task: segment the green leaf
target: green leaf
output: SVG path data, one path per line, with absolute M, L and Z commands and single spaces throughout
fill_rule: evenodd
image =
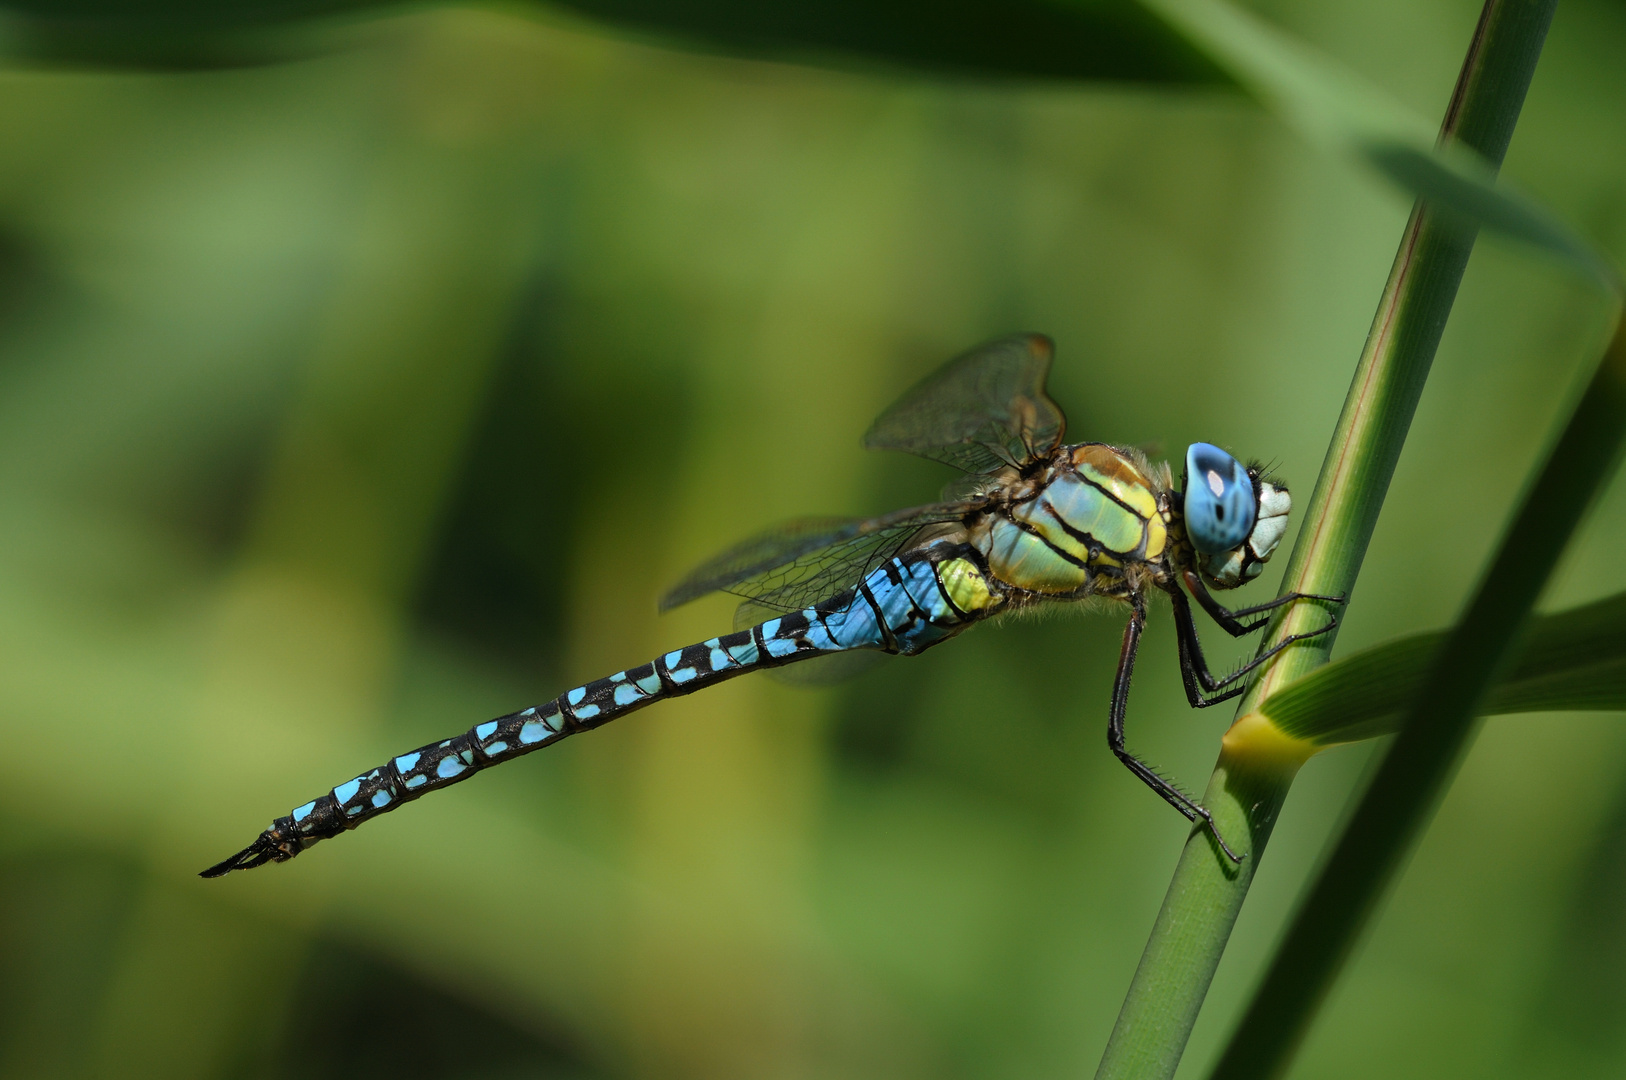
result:
M 323 19 L 358 12 L 399 10 L 403 5 L 366 0 L 280 0 L 232 5 L 205 0 L 137 0 L 128 4 L 83 0 L 59 4 L 41 0 L 15 0 L 0 3 L 0 56 L 85 66 L 163 70 L 193 70 L 253 66 L 318 53 L 334 47 L 320 32 Z
M 1477 233 L 1465 221 L 1498 226 L 1549 220 L 1491 185 L 1494 166 L 1504 155 L 1546 32 L 1552 1 L 1488 0 L 1440 130 L 1440 142 L 1462 146 L 1437 153 L 1426 127 L 1357 77 L 1243 12 L 1212 0 L 1145 0 L 1222 63 L 1258 98 L 1311 141 L 1379 168 L 1388 178 L 1421 196 L 1408 223 L 1284 575 L 1282 590 L 1347 595 L 1354 585 Z M 1192 830 L 1096 1075 L 1099 1079 L 1173 1077 L 1301 758 L 1280 752 L 1282 739 L 1250 741 L 1228 736 L 1202 802 L 1232 844 L 1244 843 L 1249 857 L 1239 867 L 1220 856 L 1204 830 Z M 1329 632 L 1285 651 L 1255 679 L 1238 707 L 1242 716 L 1327 662 L 1334 636 Z M 1290 633 L 1312 630 L 1327 617 L 1318 604 L 1282 608 L 1266 632 L 1261 649 L 1278 644 Z M 1597 271 L 1603 260 L 1577 257 L 1584 244 L 1517 225 L 1613 290 L 1614 275 Z M 1493 626 L 1516 631 L 1529 607 L 1520 582 L 1515 604 Z M 1282 1044 L 1255 1031 L 1233 1043 L 1245 1055 L 1251 1045 Z M 1482 168 L 1462 164 L 1470 148 L 1483 155 Z M 1501 654 L 1489 649 L 1479 667 L 1488 668 Z M 1563 490 L 1583 506 L 1588 490 Z
M 1478 141 L 1466 130 L 1452 140 L 1437 141 L 1432 125 L 1337 61 L 1292 38 L 1244 10 L 1219 0 L 1143 0 L 1305 139 L 1328 150 L 1356 158 L 1404 190 L 1449 213 L 1468 227 L 1484 227 L 1549 253 L 1595 281 L 1611 296 L 1622 291 L 1613 265 L 1551 213 L 1496 180 L 1497 168 L 1469 147 Z M 1474 87 L 1458 86 L 1459 97 Z
M 1626 710 L 1626 592 L 1579 608 L 1533 618 L 1503 677 L 1480 705 L 1480 715 L 1563 710 Z M 1263 702 L 1259 709 L 1287 734 L 1323 746 L 1392 734 L 1397 730 L 1404 709 L 1416 693 L 1448 631 L 1430 631 L 1392 640 L 1333 662 L 1292 683 Z
M 928 0 L 790 0 L 780 3 L 753 3 L 746 0 L 562 0 L 554 6 L 669 44 L 722 53 L 842 66 L 886 67 L 950 77 L 1101 80 L 1159 84 L 1228 85 L 1231 79 L 1197 48 L 1140 5 L 1122 0 L 1061 4 L 1035 0 L 932 2 Z M 11 15 L 4 34 L 11 51 L 83 61 L 121 63 L 218 64 L 266 52 L 265 43 L 252 32 L 277 29 L 327 14 L 404 11 L 406 4 L 376 0 L 261 0 L 242 4 L 225 0 L 71 0 L 10 0 L 0 8 Z
M 1110 0 L 1062 5 L 1035 0 L 987 3 L 976 0 L 942 3 L 925 0 L 801 0 L 767 4 L 741 0 L 562 0 L 562 5 L 603 21 L 669 35 L 672 39 L 728 52 L 822 62 L 876 62 L 943 74 L 1200 84 L 1229 82 L 1218 66 L 1139 4 Z
M 1215 1080 L 1247 1080 L 1282 1076 L 1380 899 L 1452 778 L 1498 675 L 1517 657 L 1532 680 L 1512 700 L 1537 701 L 1552 664 L 1573 657 L 1609 668 L 1610 611 L 1584 610 L 1521 658 L 1516 651 L 1530 611 L 1586 509 L 1613 471 L 1626 437 L 1626 325 L 1617 322 L 1609 347 L 1558 439 L 1529 484 L 1460 621 L 1442 640 L 1399 721 L 1397 735 L 1290 925 L 1252 1001 L 1212 1075 Z M 1587 632 L 1598 633 L 1603 642 L 1587 639 Z M 1596 685 L 1577 701 L 1598 693 Z

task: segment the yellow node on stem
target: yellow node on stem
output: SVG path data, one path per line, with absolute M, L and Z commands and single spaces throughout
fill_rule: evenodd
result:
M 1291 776 L 1312 756 L 1324 747 L 1287 734 L 1262 712 L 1251 711 L 1238 718 L 1222 739 L 1223 755 L 1226 759 L 1248 766 L 1252 770 L 1281 772 Z

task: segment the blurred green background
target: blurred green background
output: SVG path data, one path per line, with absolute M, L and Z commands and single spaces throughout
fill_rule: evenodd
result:
M 684 51 L 556 9 L 473 7 L 395 11 L 281 31 L 248 65 L 162 71 L 14 55 L 0 74 L 0 724 L 13 756 L 0 789 L 0 1074 L 9 1077 L 1065 1077 L 1093 1071 L 1178 853 L 1186 823 L 1117 764 L 1103 743 L 1119 618 L 1065 615 L 997 626 L 832 689 L 800 690 L 755 677 L 665 705 L 396 813 L 285 865 L 208 883 L 195 877 L 278 815 L 388 756 L 731 626 L 726 597 L 656 617 L 658 592 L 715 549 L 787 516 L 882 511 L 933 497 L 944 469 L 858 449 L 872 414 L 939 361 L 992 335 L 1035 328 L 1059 342 L 1053 385 L 1076 437 L 1177 449 L 1199 437 L 1269 461 L 1307 497 L 1409 206 L 1399 194 L 1303 147 L 1240 96 L 1210 85 L 954 79 L 845 59 L 825 68 Z M 1299 1077 L 1618 1076 L 1626 1056 L 1626 729 L 1614 714 L 1494 720 L 1300 1058 Z M 1339 645 L 1341 651 L 1451 619 L 1605 325 L 1600 302 L 1549 264 L 1483 241 L 1469 271 Z M 1505 173 L 1621 259 L 1626 257 L 1626 7 L 1575 0 L 1560 8 Z M 1479 7 L 1469 0 L 1347 5 L 1319 0 L 1257 7 L 1430 117 L 1442 112 Z M 1323 754 L 1299 778 L 1181 1073 L 1206 1069 L 1370 754 L 1363 746 Z M 1167 610 L 1155 611 L 1132 703 L 1129 744 L 1200 791 L 1228 714 L 1185 708 Z M 1562 569 L 1548 608 L 1625 589 L 1626 483 L 1617 483 Z

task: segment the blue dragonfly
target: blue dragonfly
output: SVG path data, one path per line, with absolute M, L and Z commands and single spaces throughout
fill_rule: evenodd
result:
M 567 691 L 551 701 L 484 722 L 459 735 L 399 755 L 278 818 L 245 849 L 201 873 L 206 878 L 281 861 L 432 791 L 658 702 L 748 673 L 861 650 L 913 656 L 991 618 L 1040 605 L 1101 598 L 1122 603 L 1129 613 L 1108 713 L 1108 746 L 1126 767 L 1191 821 L 1203 823 L 1229 858 L 1239 861 L 1204 807 L 1125 749 L 1124 728 L 1132 672 L 1154 589 L 1172 601 L 1184 690 L 1193 708 L 1213 705 L 1242 693 L 1245 677 L 1281 649 L 1334 628 L 1336 615 L 1318 630 L 1295 634 L 1223 677 L 1213 675 L 1204 658 L 1191 607 L 1192 599 L 1226 632 L 1239 637 L 1264 627 L 1270 610 L 1302 598 L 1340 604 L 1343 598 L 1294 593 L 1236 611 L 1221 606 L 1210 591 L 1236 588 L 1257 577 L 1284 535 L 1292 502 L 1285 486 L 1208 442 L 1188 447 L 1178 489 L 1167 464 L 1154 465 L 1136 450 L 1090 442 L 1066 444 L 1064 414 L 1044 390 L 1054 347 L 1043 335 L 1027 334 L 994 341 L 951 360 L 891 405 L 869 428 L 864 445 L 913 453 L 956 467 L 966 474 L 953 499 L 864 519 L 817 518 L 794 521 L 742 543 L 696 569 L 661 599 L 662 611 L 718 590 L 738 594 L 760 621 Z

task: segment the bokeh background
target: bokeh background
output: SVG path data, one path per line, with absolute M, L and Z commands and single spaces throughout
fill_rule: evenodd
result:
M 751 531 L 802 513 L 874 513 L 930 499 L 948 476 L 938 465 L 859 450 L 864 426 L 896 394 L 950 354 L 1013 329 L 1045 330 L 1060 344 L 1052 385 L 1077 437 L 1178 450 L 1197 437 L 1270 461 L 1307 496 L 1408 210 L 1408 199 L 1305 146 L 1225 88 L 972 78 L 712 55 L 555 9 L 489 6 L 401 10 L 309 24 L 243 62 L 180 71 L 15 55 L 0 72 L 0 734 L 0 1073 L 7 1077 L 1045 1078 L 1093 1071 L 1186 833 L 1185 822 L 1114 762 L 1102 738 L 1120 620 L 1068 614 L 1001 625 L 826 690 L 742 679 L 491 772 L 282 865 L 206 883 L 195 872 L 246 844 L 272 817 L 394 754 L 731 626 L 726 597 L 656 616 L 655 597 L 694 563 Z M 1617 714 L 1493 720 L 1298 1062 L 1299 1077 L 1605 1076 L 1626 1067 L 1626 727 Z M 1598 299 L 1540 258 L 1484 241 L 1473 259 L 1342 635 L 1341 651 L 1451 619 L 1606 324 Z M 1626 258 L 1626 7 L 1603 0 L 1561 6 L 1505 171 L 1605 248 Z M 1430 117 L 1442 112 L 1478 11 L 1472 0 L 1301 1 L 1257 8 Z M 1203 1074 L 1370 755 L 1356 746 L 1323 754 L 1300 774 L 1180 1075 Z M 1130 745 L 1200 791 L 1227 717 L 1184 707 L 1166 608 L 1154 612 L 1130 715 Z M 1616 484 L 1568 558 L 1547 608 L 1625 588 L 1626 485 Z

